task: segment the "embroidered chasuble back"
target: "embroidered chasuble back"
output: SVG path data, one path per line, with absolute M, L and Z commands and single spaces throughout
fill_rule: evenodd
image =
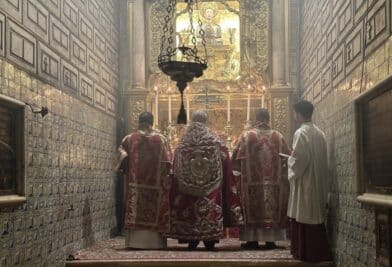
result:
M 170 182 L 169 178 L 170 162 L 170 152 L 165 139 L 162 135 L 155 133 L 146 134 L 140 131 L 131 135 L 124 143 L 124 148 L 128 151 L 129 159 L 129 167 L 127 188 L 126 201 L 125 229 L 147 229 L 156 230 L 160 232 L 167 232 L 169 227 L 169 200 Z
M 214 143 L 210 145 L 204 145 L 193 147 L 181 147 L 176 152 L 176 166 L 174 174 L 178 181 L 179 190 L 184 193 L 195 196 L 203 196 L 207 195 L 220 186 L 223 178 L 223 174 L 220 147 Z
M 242 200 L 244 207 L 245 221 L 247 225 L 253 225 L 257 227 L 278 227 L 283 226 L 286 222 L 286 214 L 289 190 L 287 178 L 287 170 L 278 154 L 281 153 L 290 154 L 288 147 L 281 134 L 277 131 L 260 129 L 254 129 L 247 132 L 243 135 L 235 152 L 235 160 L 240 161 L 242 177 L 241 182 L 242 194 Z

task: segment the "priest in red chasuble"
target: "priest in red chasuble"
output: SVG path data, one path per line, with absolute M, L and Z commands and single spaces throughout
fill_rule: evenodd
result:
M 170 237 L 188 242 L 190 251 L 196 249 L 200 241 L 203 241 L 207 250 L 213 250 L 215 245 L 224 235 L 224 227 L 237 226 L 243 224 L 243 218 L 239 200 L 239 189 L 233 178 L 231 164 L 227 147 L 220 140 L 218 136 L 207 127 L 207 115 L 205 111 L 198 110 L 193 113 L 192 120 L 185 134 L 181 140 L 175 152 L 173 164 L 173 184 L 171 192 L 171 228 Z
M 163 234 L 169 232 L 169 204 L 170 182 L 171 155 L 169 147 L 164 136 L 152 130 L 153 121 L 153 115 L 148 112 L 142 112 L 139 117 L 139 130 L 125 137 L 119 149 L 119 159 L 117 168 L 127 174 L 125 205 L 125 219 L 124 226 L 126 247 L 140 249 L 158 249 L 166 247 L 166 239 Z
M 260 109 L 256 115 L 256 123 L 253 128 L 244 132 L 240 137 L 233 152 L 232 158 L 234 173 L 241 178 L 241 199 L 244 215 L 245 224 L 240 230 L 240 240 L 247 242 L 241 245 L 243 249 L 255 249 L 259 248 L 258 241 L 266 241 L 266 249 L 272 249 L 276 247 L 275 241 L 286 239 L 287 210 L 289 190 L 289 185 L 287 177 L 287 169 L 280 154 L 290 155 L 290 149 L 280 132 L 270 129 L 269 122 L 269 112 L 265 109 Z

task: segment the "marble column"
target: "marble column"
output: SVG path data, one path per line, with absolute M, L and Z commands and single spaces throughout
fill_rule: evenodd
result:
M 146 44 L 145 13 L 145 7 L 144 0 L 133 0 L 132 19 L 132 35 L 132 52 L 133 52 L 129 61 L 133 62 L 133 89 L 145 89 L 146 73 L 145 75 L 146 61 L 146 49 L 145 51 Z
M 287 52 L 288 42 L 288 0 L 272 0 L 272 28 L 271 33 L 272 37 L 272 74 L 271 85 L 268 91 L 269 97 L 271 100 L 270 104 L 271 116 L 271 121 L 272 127 L 281 132 L 289 143 L 291 141 L 293 129 L 292 106 L 292 96 L 293 90 L 288 77 L 289 56 Z
M 285 4 L 286 0 L 273 0 L 272 3 L 272 66 L 272 85 L 285 85 L 287 84 L 285 71 L 286 67 L 286 28 L 285 21 L 286 17 L 285 10 Z
M 120 60 L 126 62 L 122 64 L 127 71 L 123 71 L 123 75 L 122 79 L 126 85 L 123 96 L 125 102 L 123 116 L 126 123 L 126 130 L 129 132 L 136 130 L 138 126 L 138 117 L 140 113 L 147 110 L 148 96 L 148 92 L 146 88 L 146 41 L 145 12 L 145 1 L 141 0 L 122 0 L 121 5 L 123 12 L 121 21 L 126 22 L 126 26 L 122 27 L 122 35 L 127 36 L 126 42 L 127 44 L 122 47 L 120 54 Z

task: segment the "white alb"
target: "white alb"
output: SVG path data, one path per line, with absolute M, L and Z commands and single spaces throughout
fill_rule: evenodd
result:
M 288 208 L 288 217 L 295 219 L 297 222 L 307 224 L 320 224 L 324 223 L 326 210 L 327 200 L 329 189 L 328 160 L 326 140 L 323 132 L 311 122 L 301 124 L 303 125 L 295 132 L 293 140 L 293 152 L 288 161 L 288 177 L 290 184 L 290 192 Z

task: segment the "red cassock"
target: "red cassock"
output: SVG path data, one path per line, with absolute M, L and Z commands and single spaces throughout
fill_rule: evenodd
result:
M 173 165 L 173 183 L 171 193 L 171 227 L 169 236 L 173 238 L 184 240 L 217 240 L 223 237 L 224 233 L 224 227 L 228 227 L 242 225 L 243 220 L 240 202 L 239 182 L 234 180 L 228 149 L 210 129 L 203 124 L 194 122 L 188 127 L 187 131 L 176 150 Z
M 135 229 L 142 230 L 152 230 L 161 233 L 167 233 L 170 227 L 169 220 L 169 209 L 170 177 L 171 155 L 169 147 L 164 136 L 158 133 L 138 131 L 124 138 L 119 150 L 125 151 L 128 156 L 124 160 L 120 168 L 127 174 L 127 188 L 125 204 L 125 214 L 124 229 L 129 230 Z

